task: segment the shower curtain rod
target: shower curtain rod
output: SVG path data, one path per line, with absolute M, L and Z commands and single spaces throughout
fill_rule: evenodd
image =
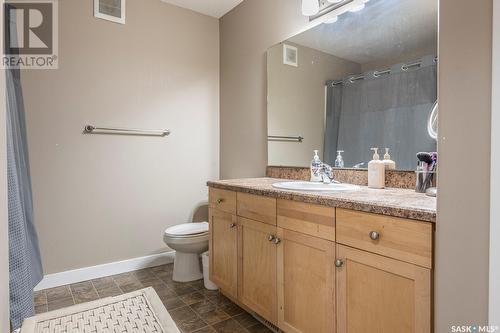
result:
M 417 61 L 412 63 L 404 64 L 401 66 L 401 70 L 406 71 L 411 68 L 415 67 L 419 67 L 422 65 L 423 61 Z M 390 69 L 380 70 L 375 70 L 372 75 L 377 78 L 383 75 L 389 74 L 393 71 L 389 68 Z M 350 77 L 348 80 L 352 83 L 356 81 L 365 79 L 367 77 L 363 74 L 359 74 L 361 75 L 355 75 Z M 332 86 L 339 85 L 344 83 L 344 80 L 337 80 L 335 81 L 331 81 L 330 83 Z M 434 61 L 436 63 L 438 62 L 438 58 L 436 57 L 435 56 Z

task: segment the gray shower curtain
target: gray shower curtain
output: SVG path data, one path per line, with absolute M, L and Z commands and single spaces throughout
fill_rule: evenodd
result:
M 341 84 L 333 85 L 332 82 L 327 82 L 327 92 L 325 126 L 324 158 L 323 158 L 326 163 L 333 166 L 336 158 L 336 151 L 341 150 L 338 145 L 340 118 L 342 107 L 342 101 L 343 85 Z
M 9 260 L 10 316 L 12 328 L 16 329 L 21 326 L 23 319 L 34 314 L 33 288 L 43 277 L 37 234 L 33 222 L 33 209 L 27 145 L 26 128 L 23 99 L 20 78 L 20 71 L 16 69 L 6 69 L 7 138 L 8 208 L 9 232 Z M 15 32 L 9 36 L 15 36 Z
M 436 142 L 427 135 L 427 120 L 433 104 L 437 97 L 437 86 L 436 65 L 433 57 L 423 57 L 422 64 L 419 68 L 401 70 L 401 63 L 392 67 L 391 74 L 374 77 L 373 72 L 365 73 L 365 79 L 352 82 L 346 80 L 341 84 L 333 85 L 331 81 L 327 83 L 327 101 L 325 139 L 325 162 L 334 163 L 336 150 L 345 150 L 343 155 L 346 167 L 351 167 L 362 162 L 367 162 L 372 159 L 371 147 L 391 148 L 391 157 L 396 163 L 398 169 L 413 170 L 416 165 L 416 153 L 420 151 L 436 151 Z M 379 152 L 383 157 L 383 148 Z

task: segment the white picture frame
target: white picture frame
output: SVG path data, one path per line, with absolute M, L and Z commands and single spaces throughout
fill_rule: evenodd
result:
M 117 17 L 100 12 L 100 2 L 103 0 L 94 0 L 94 17 L 101 19 L 106 20 L 117 23 L 124 24 L 125 24 L 125 7 L 126 0 L 120 0 L 121 2 L 121 7 L 120 5 L 121 12 L 120 17 Z
M 298 67 L 298 51 L 297 47 L 291 46 L 293 45 L 283 44 L 283 64 L 292 66 L 297 67 Z

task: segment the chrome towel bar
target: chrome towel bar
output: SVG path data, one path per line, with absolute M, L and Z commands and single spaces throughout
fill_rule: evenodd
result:
M 268 141 L 272 141 L 291 142 L 299 142 L 299 143 L 303 142 L 304 138 L 300 136 L 268 136 Z
M 152 129 L 134 129 L 130 128 L 108 127 L 98 127 L 91 125 L 86 125 L 84 128 L 84 134 L 114 134 L 135 135 L 158 136 L 164 137 L 170 135 L 170 130 L 166 129 L 150 130 Z

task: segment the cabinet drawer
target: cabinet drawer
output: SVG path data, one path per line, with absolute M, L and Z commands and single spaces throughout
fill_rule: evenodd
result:
M 243 217 L 262 222 L 272 225 L 276 225 L 276 199 L 267 197 L 243 193 L 237 192 L 237 215 Z
M 278 199 L 277 204 L 277 223 L 279 227 L 332 241 L 335 241 L 335 208 L 324 206 L 286 200 Z
M 398 218 L 343 209 L 336 209 L 336 241 L 339 243 L 415 264 L 428 268 L 432 268 L 432 226 L 430 223 L 420 222 Z
M 214 188 L 209 188 L 209 203 L 210 207 L 216 209 L 227 212 L 232 214 L 236 214 L 236 192 Z

